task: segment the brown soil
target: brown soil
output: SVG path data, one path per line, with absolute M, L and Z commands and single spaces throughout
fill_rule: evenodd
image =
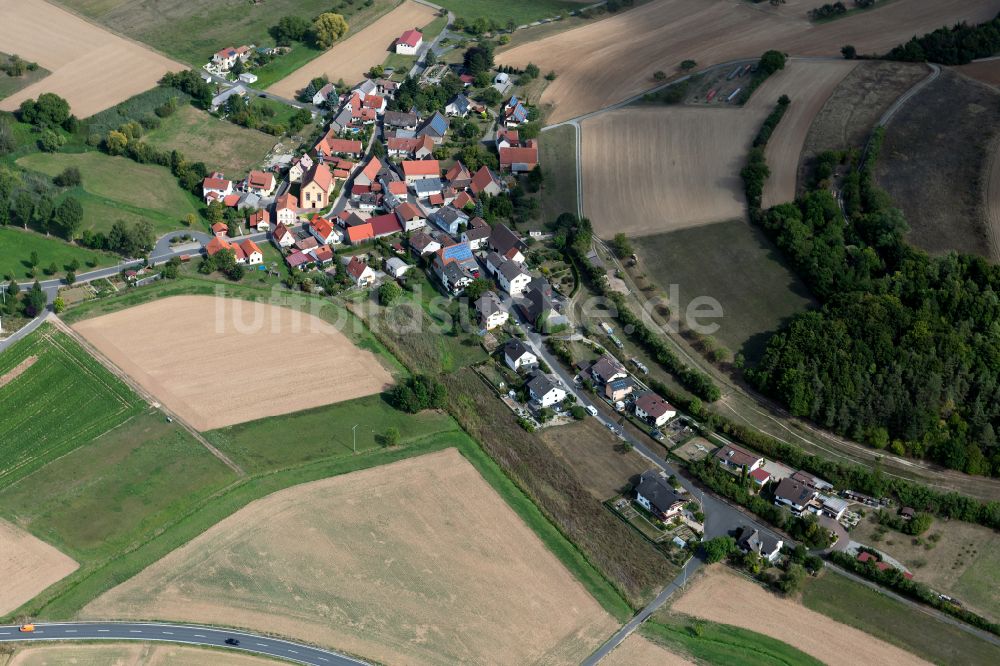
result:
M 712 565 L 671 608 L 673 610 L 712 621 L 736 626 L 763 634 L 784 642 L 832 666 L 852 666 L 857 664 L 926 664 L 926 662 L 911 654 L 862 632 L 806 608 L 797 602 L 779 597 L 721 565 Z
M 810 161 L 817 155 L 828 150 L 841 150 L 862 147 L 866 142 L 874 126 L 896 99 L 929 74 L 927 65 L 881 61 L 863 61 L 841 81 L 817 115 L 808 130 L 800 161 L 799 188 L 804 186 Z
M 266 631 L 341 649 L 384 663 L 432 664 L 487 663 L 502 655 L 506 663 L 578 664 L 618 626 L 467 461 L 454 448 L 437 453 L 290 488 L 252 503 L 125 583 L 106 593 L 83 610 L 84 617 L 149 618 L 224 624 Z
M 993 143 L 1000 125 L 1000 92 L 986 85 L 970 80 L 944 67 L 939 77 L 908 100 L 889 122 L 876 171 L 877 182 L 886 189 L 904 213 L 911 230 L 907 238 L 911 243 L 933 254 L 942 254 L 952 251 L 971 253 L 994 259 L 1000 258 L 1000 249 L 991 243 L 985 201 L 991 191 L 990 163 Z
M 365 74 L 372 66 L 382 64 L 397 38 L 407 29 L 423 26 L 432 21 L 436 12 L 429 7 L 412 2 L 405 2 L 370 25 L 335 45 L 325 53 L 311 61 L 290 75 L 269 87 L 268 92 L 293 99 L 313 78 L 325 75 L 334 82 L 341 78 L 350 85 L 364 78 Z
M 653 73 L 658 69 L 674 75 L 683 59 L 695 59 L 700 68 L 745 57 L 756 57 L 768 49 L 779 49 L 793 55 L 839 56 L 841 46 L 851 43 L 862 53 L 883 52 L 917 34 L 962 21 L 977 23 L 994 17 L 1000 8 L 995 0 L 905 0 L 823 24 L 812 24 L 804 13 L 813 3 L 804 1 L 799 7 L 772 8 L 768 3 L 752 4 L 739 0 L 658 0 L 613 17 L 510 49 L 498 55 L 498 63 L 522 67 L 533 61 L 545 71 L 554 70 L 559 74 L 542 95 L 542 104 L 555 106 L 549 122 L 558 122 L 611 105 L 654 87 Z
M 61 666 L 69 664 L 77 666 L 265 666 L 279 662 L 261 657 L 218 650 L 211 650 L 175 645 L 132 643 L 126 644 L 103 644 L 97 645 L 55 645 L 23 648 L 17 652 L 7 666 Z
M 623 491 L 627 487 L 632 487 L 630 482 L 651 466 L 639 454 L 620 450 L 606 428 L 595 419 L 588 418 L 580 423 L 544 429 L 541 437 L 549 448 L 575 475 L 586 488 L 596 499 L 604 501 Z
M 0 376 L 0 388 L 2 388 L 18 377 L 29 368 L 37 361 L 37 356 L 31 355 L 23 360 L 16 366 L 4 374 Z
M 8 53 L 15 53 L 50 70 L 52 74 L 0 101 L 0 110 L 15 111 L 23 100 L 36 97 L 43 92 L 54 92 L 65 98 L 76 116 L 84 118 L 153 87 L 165 72 L 182 70 L 186 67 L 136 43 L 120 37 L 67 11 L 40 0 L 19 0 L 0 4 L 0 24 L 2 28 L 3 50 Z
M 691 662 L 669 651 L 639 634 L 633 633 L 620 645 L 611 652 L 602 662 L 607 666 L 691 666 Z
M 983 61 L 971 63 L 967 65 L 954 67 L 953 69 L 964 75 L 995 87 L 1000 87 L 1000 59 Z
M 0 519 L 0 582 L 0 615 L 8 614 L 30 600 L 46 588 L 74 572 L 79 567 L 75 561 L 48 544 L 7 522 Z
M 273 305 L 204 296 L 180 296 L 163 299 L 78 323 L 73 327 L 89 342 L 171 410 L 200 430 L 209 430 L 251 420 L 349 400 L 383 391 L 392 383 L 392 377 L 373 353 L 359 349 L 336 327 L 311 314 Z

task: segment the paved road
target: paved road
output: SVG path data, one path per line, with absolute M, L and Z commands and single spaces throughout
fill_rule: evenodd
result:
M 235 630 L 223 629 L 194 625 L 179 625 L 163 623 L 52 623 L 36 624 L 36 631 L 32 633 L 20 633 L 17 626 L 0 626 L 0 642 L 27 642 L 85 640 L 116 640 L 160 641 L 214 647 L 261 654 L 312 666 L 365 666 L 366 662 L 335 652 L 302 644 Z M 232 637 L 240 641 L 239 647 L 228 646 L 224 641 Z

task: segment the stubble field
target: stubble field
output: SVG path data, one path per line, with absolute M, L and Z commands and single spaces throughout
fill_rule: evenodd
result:
M 55 666 L 69 664 L 77 666 L 266 666 L 278 663 L 269 659 L 231 651 L 213 650 L 167 644 L 121 643 L 103 644 L 97 645 L 55 645 L 26 647 L 17 651 L 4 666 Z
M 0 46 L 4 52 L 17 54 L 51 71 L 51 75 L 32 85 L 23 88 L 0 102 L 0 110 L 11 111 L 17 109 L 23 100 L 36 97 L 43 92 L 54 92 L 67 99 L 74 114 L 83 119 L 154 86 L 165 72 L 181 70 L 184 66 L 146 48 L 109 32 L 43 0 L 18 0 L 0 4 Z
M 47 587 L 67 576 L 78 568 L 78 564 L 72 559 L 48 544 L 7 522 L 0 519 L 0 580 L 4 581 L 0 589 L 0 616 L 7 614 L 31 599 Z
M 202 296 L 177 296 L 156 301 L 74 324 L 78 332 L 169 408 L 200 430 L 211 430 L 259 418 L 283 414 L 381 392 L 392 383 L 392 377 L 373 353 L 357 348 L 339 329 L 311 314 L 267 304 Z
M 533 61 L 545 71 L 553 69 L 559 74 L 542 95 L 541 104 L 554 106 L 549 122 L 558 122 L 603 108 L 655 86 L 652 74 L 659 69 L 672 75 L 684 59 L 696 60 L 700 68 L 745 57 L 754 57 L 769 49 L 778 49 L 793 55 L 838 57 L 841 46 L 852 43 L 861 53 L 883 52 L 915 35 L 961 21 L 976 23 L 993 18 L 1000 9 L 998 0 L 905 0 L 827 23 L 812 24 L 805 15 L 808 4 L 792 9 L 732 0 L 658 0 L 616 16 L 510 49 L 498 55 L 498 63 L 522 67 Z
M 602 661 L 608 666 L 688 666 L 693 663 L 680 656 L 670 652 L 637 633 L 633 633 Z
M 434 19 L 435 11 L 427 6 L 407 1 L 359 32 L 353 32 L 346 38 L 287 77 L 270 86 L 268 92 L 293 99 L 313 78 L 325 75 L 333 82 L 342 79 L 350 85 L 359 82 L 371 67 L 383 63 L 394 41 L 405 30 L 426 25 Z
M 705 619 L 748 629 L 780 640 L 832 666 L 849 666 L 860 663 L 875 664 L 927 664 L 924 660 L 851 627 L 838 623 L 791 600 L 781 598 L 719 565 L 710 568 L 671 606 L 672 610 Z
M 491 661 L 501 654 L 508 663 L 578 663 L 618 626 L 456 450 L 448 450 L 291 488 L 252 503 L 83 609 L 84 617 L 156 618 L 226 624 L 268 631 L 342 649 L 386 663 L 444 664 Z

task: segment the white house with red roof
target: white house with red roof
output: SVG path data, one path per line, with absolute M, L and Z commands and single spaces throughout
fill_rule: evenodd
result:
M 259 246 L 252 239 L 245 239 L 238 244 L 245 258 L 245 263 L 249 265 L 258 265 L 263 263 L 263 254 Z
M 405 231 L 409 232 L 426 226 L 427 220 L 426 214 L 419 204 L 406 202 L 396 207 L 394 211 L 400 223 Z
M 357 140 L 339 138 L 332 127 L 318 142 L 314 147 L 317 154 L 323 157 L 328 158 L 335 155 L 349 155 L 355 157 L 360 157 L 363 152 L 363 146 L 361 141 Z
M 289 169 L 288 176 L 289 181 L 295 183 L 301 182 L 301 176 L 312 167 L 313 163 L 311 157 L 307 154 L 303 154 L 301 157 L 293 158 L 292 163 Z
M 440 164 L 438 160 L 403 160 L 402 165 L 403 175 L 407 185 L 412 186 L 416 181 L 435 177 L 440 178 L 441 172 Z
M 252 54 L 252 49 L 248 46 L 244 45 L 239 47 L 227 47 L 215 53 L 212 58 L 212 61 L 220 70 L 227 71 L 234 65 L 237 59 L 245 63 Z
M 248 228 L 261 232 L 265 232 L 270 230 L 270 213 L 266 210 L 258 210 L 250 215 L 248 218 Z
M 213 235 L 218 238 L 225 238 L 228 233 L 228 227 L 226 223 L 222 222 L 216 222 L 211 227 Z
M 534 169 L 539 164 L 538 148 L 535 141 L 529 140 L 525 147 L 503 147 L 499 148 L 499 161 L 501 170 L 516 173 L 525 173 Z
M 294 245 L 296 241 L 293 233 L 281 222 L 278 223 L 273 234 L 273 239 L 278 246 L 282 248 L 288 248 Z
M 499 195 L 502 191 L 501 183 L 487 166 L 483 165 L 472 178 L 469 186 L 474 195 L 479 196 L 482 194 L 493 196 Z
M 411 29 L 406 31 L 396 40 L 395 47 L 395 53 L 405 55 L 416 55 L 423 42 L 422 34 L 417 29 Z
M 244 190 L 249 193 L 264 197 L 270 196 L 274 191 L 277 183 L 273 173 L 255 170 L 249 172 L 248 176 L 244 182 Z
M 207 204 L 212 200 L 221 199 L 233 193 L 233 185 L 232 181 L 225 179 L 222 172 L 215 172 L 202 180 L 203 196 Z
M 354 181 L 354 185 L 362 185 L 369 186 L 373 185 L 376 181 L 379 171 L 382 167 L 382 163 L 378 158 L 373 156 L 369 162 L 365 166 L 355 177 Z
M 669 403 L 655 393 L 649 392 L 637 397 L 635 404 L 635 413 L 637 417 L 646 421 L 658 427 L 662 426 L 675 416 L 677 412 Z
M 290 193 L 286 193 L 277 198 L 275 204 L 275 221 L 286 226 L 291 226 L 295 224 L 297 220 L 297 216 L 298 202 L 296 197 Z
M 346 271 L 356 285 L 360 287 L 368 287 L 375 281 L 375 272 L 365 261 L 355 256 L 351 258 L 346 267 Z
M 309 224 L 310 233 L 315 237 L 318 242 L 325 245 L 332 245 L 342 242 L 342 237 L 340 233 L 329 220 L 318 215 L 314 215 Z

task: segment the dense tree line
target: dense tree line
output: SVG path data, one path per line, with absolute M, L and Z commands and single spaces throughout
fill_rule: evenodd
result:
M 949 65 L 957 65 L 966 64 L 972 60 L 991 56 L 1000 52 L 1000 15 L 989 21 L 973 26 L 962 23 L 950 27 L 941 27 L 920 37 L 913 36 L 909 41 L 894 48 L 886 55 L 887 59 L 915 62 L 929 61 Z
M 203 109 L 210 109 L 213 96 L 213 86 L 202 78 L 196 71 L 190 70 L 164 74 L 159 82 L 159 86 L 176 88 L 191 97 L 194 105 Z
M 427 375 L 419 374 L 409 377 L 406 381 L 396 385 L 390 392 L 390 398 L 394 406 L 402 411 L 414 413 L 427 409 L 442 409 L 446 407 L 447 399 L 447 389 L 441 382 Z

